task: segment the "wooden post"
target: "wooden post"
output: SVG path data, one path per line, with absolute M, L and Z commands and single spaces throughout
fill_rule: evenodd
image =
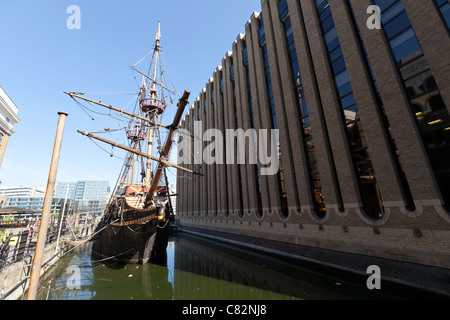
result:
M 27 300 L 35 300 L 37 295 L 38 287 L 42 264 L 45 245 L 53 196 L 60 153 L 66 117 L 69 115 L 64 112 L 58 112 L 59 118 L 53 152 L 49 175 L 41 220 L 33 263 L 29 287 L 27 295 Z

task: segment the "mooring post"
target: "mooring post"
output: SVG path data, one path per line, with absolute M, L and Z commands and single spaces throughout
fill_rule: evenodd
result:
M 58 112 L 59 117 L 51 164 L 43 208 L 34 257 L 33 261 L 29 287 L 27 295 L 27 300 L 35 300 L 37 295 L 38 288 L 46 240 L 52 203 L 58 165 L 66 117 L 69 115 L 64 112 Z

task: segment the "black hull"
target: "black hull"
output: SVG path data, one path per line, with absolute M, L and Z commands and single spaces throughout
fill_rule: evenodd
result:
M 165 258 L 169 238 L 170 224 L 155 219 L 142 223 L 122 226 L 112 225 L 105 226 L 101 221 L 97 228 L 99 230 L 103 229 L 94 241 L 92 248 L 92 256 L 94 261 L 103 261 L 111 263 L 124 264 L 145 264 L 151 261 L 156 261 Z

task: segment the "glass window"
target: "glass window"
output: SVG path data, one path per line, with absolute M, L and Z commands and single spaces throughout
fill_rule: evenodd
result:
M 390 0 L 390 7 L 383 7 L 382 14 L 382 23 L 393 54 L 398 63 L 398 70 L 403 80 L 404 87 L 409 99 L 411 111 L 415 117 L 416 123 L 433 169 L 447 209 L 450 211 L 450 117 L 433 76 L 405 10 L 401 1 Z M 386 25 L 396 20 L 397 29 L 404 31 L 391 38 L 389 36 L 395 33 Z M 395 7 L 399 14 L 390 20 L 384 16 Z M 440 9 L 447 5 L 449 1 L 443 1 L 435 0 Z M 374 0 L 375 4 L 381 6 L 386 1 Z
M 446 24 L 448 29 L 450 29 L 450 4 L 448 0 L 435 0 L 436 3 L 439 9 Z
M 282 18 L 288 14 L 288 8 L 287 1 L 285 0 L 281 0 L 279 1 L 278 2 L 278 10 L 281 18 Z
M 420 46 L 415 35 L 414 31 L 410 28 L 398 35 L 394 38 L 390 40 L 390 45 L 393 51 L 396 60 L 398 64 L 402 64 L 402 59 L 420 50 Z

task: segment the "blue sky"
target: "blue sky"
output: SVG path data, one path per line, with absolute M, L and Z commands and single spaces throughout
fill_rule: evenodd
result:
M 245 24 L 254 11 L 260 12 L 260 0 L 195 0 L 191 1 L 175 0 L 158 1 L 154 0 L 131 0 L 127 1 L 97 0 L 76 1 L 52 0 L 0 1 L 0 38 L 3 46 L 0 52 L 0 84 L 19 108 L 20 123 L 15 126 L 16 133 L 11 137 L 0 172 L 1 186 L 46 186 L 58 118 L 57 111 L 68 112 L 58 172 L 57 181 L 98 180 L 109 180 L 112 187 L 123 163 L 121 159 L 112 157 L 75 131 L 79 130 L 94 131 L 116 125 L 111 119 L 93 114 L 94 122 L 62 91 L 105 92 L 137 92 L 137 86 L 131 66 L 151 50 L 159 19 L 161 24 L 163 56 L 170 77 L 179 92 L 188 89 L 192 92 L 190 102 L 194 101 L 227 52 L 239 33 L 244 33 Z M 69 30 L 65 24 L 70 15 L 66 11 L 71 4 L 81 8 L 81 30 Z M 129 95 L 93 97 L 120 108 L 125 107 L 133 97 Z M 115 149 L 114 154 L 122 158 L 125 152 Z M 109 153 L 112 147 L 102 145 Z

